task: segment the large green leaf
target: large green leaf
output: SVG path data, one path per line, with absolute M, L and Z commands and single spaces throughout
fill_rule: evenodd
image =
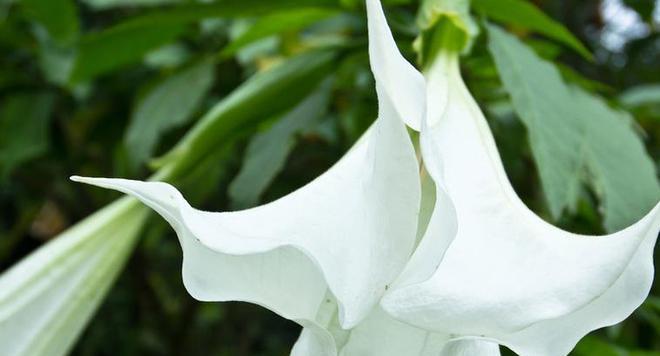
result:
M 21 0 L 21 3 L 27 14 L 31 19 L 43 25 L 53 39 L 59 44 L 63 45 L 72 43 L 78 36 L 80 27 L 77 8 L 74 0 Z
M 521 27 L 537 32 L 562 43 L 573 49 L 587 59 L 591 59 L 592 55 L 586 47 L 569 31 L 560 23 L 552 19 L 531 3 L 526 0 L 472 0 L 472 5 L 475 10 L 494 20 L 505 23 Z
M 148 211 L 134 200 L 124 198 L 92 215 L 33 253 L 0 276 L 0 355 L 31 356 L 44 355 L 61 356 L 67 353 L 121 270 L 132 249 Z
M 14 167 L 43 153 L 47 150 L 49 141 L 48 130 L 53 102 L 53 96 L 47 93 L 24 93 L 6 97 L 0 104 L 0 179 L 5 178 Z
M 277 120 L 275 124 L 267 130 L 254 136 L 247 147 L 242 168 L 229 187 L 229 195 L 233 202 L 235 208 L 244 208 L 251 207 L 257 204 L 261 195 L 284 166 L 287 158 L 295 145 L 296 135 L 312 126 L 326 112 L 328 100 L 328 91 L 325 87 L 313 93 L 290 111 Z
M 659 201 L 660 193 L 655 167 L 633 125 L 634 119 L 626 112 L 612 109 L 601 99 L 582 90 L 574 89 L 571 95 L 579 106 L 579 114 L 584 116 L 584 125 L 586 129 L 584 140 L 584 164 L 589 175 L 588 179 L 601 201 L 601 209 L 605 217 L 605 229 L 613 231 L 626 227 L 648 212 Z
M 207 18 L 253 16 L 280 10 L 294 8 L 298 6 L 325 6 L 332 5 L 333 1 L 329 0 L 286 0 L 274 1 L 252 0 L 226 0 L 209 3 L 195 3 L 176 5 L 151 11 L 99 32 L 86 35 L 81 41 L 71 78 L 73 82 L 84 81 L 134 62 L 138 61 L 148 52 L 172 41 L 181 35 L 186 30 L 186 25 Z
M 136 166 L 150 158 L 162 133 L 186 123 L 192 116 L 198 108 L 201 101 L 211 88 L 214 78 L 214 66 L 212 61 L 204 60 L 167 78 L 150 89 L 138 103 L 131 116 L 131 121 L 126 133 L 125 142 L 129 152 L 131 162 Z
M 338 14 L 337 10 L 326 8 L 310 7 L 312 8 L 300 8 L 274 13 L 261 17 L 247 30 L 235 39 L 222 51 L 223 55 L 228 56 L 232 55 L 243 47 L 260 39 L 286 31 L 292 31 L 300 29 L 319 21 Z
M 82 38 L 69 80 L 74 83 L 91 79 L 99 75 L 140 60 L 149 51 L 171 42 L 185 31 L 185 26 L 178 24 L 174 24 L 159 26 L 147 26 L 137 22 L 128 22 L 98 33 L 89 34 Z
M 489 46 L 505 88 L 510 94 L 516 112 L 528 129 L 531 146 L 551 212 L 556 219 L 565 207 L 572 207 L 576 204 L 581 181 L 586 180 L 599 196 L 607 230 L 612 231 L 628 225 L 649 211 L 660 196 L 660 187 L 656 178 L 654 165 L 647 154 L 641 141 L 632 128 L 632 119 L 625 112 L 612 109 L 600 99 L 579 88 L 570 86 L 565 83 L 556 67 L 540 58 L 519 40 L 495 26 L 489 26 Z

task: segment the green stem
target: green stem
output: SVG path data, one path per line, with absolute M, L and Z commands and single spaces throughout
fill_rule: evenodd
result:
M 455 25 L 450 17 L 444 17 L 437 22 L 431 29 L 422 34 L 421 41 L 421 55 L 424 71 L 426 71 L 433 65 L 435 65 L 437 60 L 447 60 L 452 57 L 457 57 L 463 49 L 466 41 L 466 35 L 464 31 Z

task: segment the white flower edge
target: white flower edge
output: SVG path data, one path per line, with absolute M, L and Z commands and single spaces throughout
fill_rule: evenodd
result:
M 442 256 L 428 278 L 400 278 L 393 290 L 384 297 L 381 306 L 397 319 L 427 330 L 448 333 L 458 337 L 490 339 L 505 345 L 522 355 L 563 355 L 568 353 L 582 337 L 592 330 L 622 321 L 640 305 L 648 294 L 653 278 L 652 253 L 660 225 L 660 205 L 631 227 L 611 235 L 599 237 L 577 235 L 559 229 L 544 221 L 527 208 L 514 191 L 506 175 L 488 124 L 462 81 L 456 55 L 441 55 L 427 74 L 429 117 L 422 125 L 421 144 L 425 164 L 438 186 L 450 201 L 435 211 L 422 243 L 446 248 L 434 254 Z M 456 235 L 439 229 L 434 220 L 455 213 L 457 220 Z M 433 263 L 428 259 L 421 267 L 405 267 L 409 275 L 428 275 Z

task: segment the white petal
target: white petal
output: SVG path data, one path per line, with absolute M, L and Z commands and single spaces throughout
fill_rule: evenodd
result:
M 437 180 L 442 182 L 453 202 L 458 223 L 457 234 L 431 278 L 422 283 L 408 284 L 388 294 L 382 303 L 386 310 L 402 320 L 422 328 L 468 336 L 484 336 L 496 339 L 522 355 L 566 355 L 581 337 L 591 330 L 621 321 L 643 302 L 650 288 L 652 279 L 652 252 L 660 225 L 660 204 L 634 225 L 615 234 L 599 237 L 582 236 L 563 231 L 545 222 L 528 209 L 515 193 L 505 173 L 491 133 L 483 115 L 462 82 L 456 61 L 443 59 L 429 72 L 429 128 L 423 131 L 424 159 L 430 171 L 436 170 L 442 174 Z M 430 238 L 446 242 L 451 236 L 426 235 Z
M 164 183 L 109 179 L 74 178 L 87 183 L 118 190 L 135 196 L 161 214 L 177 230 L 184 253 L 184 281 L 190 293 L 200 300 L 244 300 L 263 305 L 290 319 L 312 319 L 325 294 L 326 284 L 338 300 L 341 324 L 347 329 L 361 321 L 378 301 L 388 285 L 400 272 L 413 249 L 420 196 L 418 168 L 413 148 L 404 125 L 392 109 L 389 99 L 380 97 L 379 118 L 358 143 L 331 169 L 306 186 L 272 203 L 244 211 L 228 213 L 211 213 L 193 209 L 174 188 Z
M 426 96 L 425 81 L 422 75 L 402 56 L 397 47 L 391 32 L 387 24 L 382 7 L 379 0 L 366 0 L 369 32 L 369 47 L 371 67 L 377 82 L 377 88 L 379 92 L 389 97 L 393 104 L 396 111 L 408 126 L 415 130 L 419 130 L 421 119 L 425 114 L 425 106 L 424 101 Z

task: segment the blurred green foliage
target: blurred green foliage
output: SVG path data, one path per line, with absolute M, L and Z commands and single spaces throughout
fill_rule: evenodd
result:
M 205 210 L 231 210 L 271 201 L 305 184 L 336 162 L 375 118 L 377 101 L 367 58 L 365 14 L 361 0 L 221 0 L 201 3 L 182 0 L 0 0 L 0 272 L 74 223 L 115 199 L 117 194 L 67 182 L 69 174 L 146 178 L 157 167 L 172 165 L 176 183 Z M 185 291 L 181 282 L 181 251 L 174 233 L 158 218 L 151 216 L 125 269 L 71 354 L 75 355 L 287 355 L 300 327 L 262 308 L 249 304 L 195 302 Z M 611 108 L 630 110 L 651 158 L 660 164 L 660 35 L 652 1 L 625 1 L 650 30 L 614 50 L 603 41 L 611 19 L 603 18 L 600 0 L 516 1 L 474 0 L 475 19 L 490 18 L 515 33 L 539 55 L 556 63 L 563 80 L 585 91 L 603 95 Z M 598 192 L 585 187 L 577 193 L 569 212 L 550 211 L 542 189 L 542 179 L 524 126 L 517 117 L 488 46 L 483 32 L 474 42 L 462 65 L 466 81 L 489 119 L 509 175 L 518 193 L 537 213 L 564 228 L 585 233 L 602 233 L 607 225 L 597 207 Z M 649 300 L 625 323 L 593 333 L 576 348 L 574 355 L 660 355 L 660 286 L 657 282 Z M 413 41 L 418 34 L 415 19 L 419 3 L 413 0 L 384 0 L 391 27 L 402 51 L 414 63 Z M 173 165 L 174 159 L 190 150 L 209 152 L 199 161 Z M 203 139 L 189 141 L 180 139 L 196 123 Z M 202 136 L 224 137 L 221 145 Z

